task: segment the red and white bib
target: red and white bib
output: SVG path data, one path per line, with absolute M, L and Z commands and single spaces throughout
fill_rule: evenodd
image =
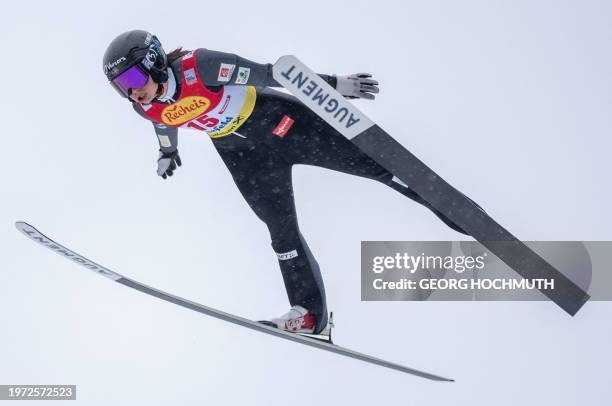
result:
M 176 102 L 172 104 L 152 103 L 148 105 L 139 104 L 144 114 L 153 121 L 169 126 L 183 128 L 190 128 L 204 131 L 212 138 L 219 138 L 230 134 L 238 129 L 252 113 L 256 99 L 256 92 L 254 86 L 234 85 L 222 86 L 219 92 L 212 92 L 201 83 L 196 64 L 196 52 L 205 52 L 205 50 L 196 50 L 183 56 L 181 61 L 183 78 L 180 94 Z

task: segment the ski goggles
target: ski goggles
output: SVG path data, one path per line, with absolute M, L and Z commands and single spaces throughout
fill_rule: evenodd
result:
M 149 75 L 143 68 L 138 65 L 134 65 L 118 76 L 109 83 L 124 97 L 129 98 L 130 94 L 130 89 L 139 89 L 145 86 L 149 79 Z

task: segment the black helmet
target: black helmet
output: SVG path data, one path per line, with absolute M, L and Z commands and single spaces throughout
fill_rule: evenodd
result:
M 123 73 L 132 67 L 137 66 L 150 75 L 154 82 L 160 84 L 168 81 L 167 64 L 167 58 L 159 40 L 152 34 L 143 30 L 131 30 L 120 35 L 113 40 L 107 48 L 103 58 L 103 69 L 104 73 L 113 86 L 125 97 L 129 96 L 121 89 L 113 82 Z

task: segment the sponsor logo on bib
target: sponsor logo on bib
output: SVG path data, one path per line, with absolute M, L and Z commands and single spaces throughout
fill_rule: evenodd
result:
M 198 80 L 197 79 L 194 68 L 189 69 L 185 70 L 184 74 L 185 82 L 189 85 L 194 83 Z
M 218 74 L 218 81 L 221 82 L 227 82 L 230 80 L 232 75 L 235 68 L 235 64 L 231 64 L 221 63 L 220 66 Z
M 239 67 L 237 77 L 235 81 L 236 84 L 246 84 L 248 81 L 250 74 L 250 68 L 243 67 Z
M 166 124 L 173 125 L 180 125 L 194 119 L 207 111 L 211 103 L 209 99 L 199 96 L 191 96 L 180 100 L 176 103 L 168 106 L 162 111 L 161 116 L 162 121 Z

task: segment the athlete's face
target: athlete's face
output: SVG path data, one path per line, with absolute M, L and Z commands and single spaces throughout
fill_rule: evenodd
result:
M 144 104 L 148 104 L 152 101 L 156 94 L 158 85 L 152 79 L 150 75 L 148 80 L 144 87 L 138 89 L 132 88 L 130 93 L 130 97 L 133 101 Z

